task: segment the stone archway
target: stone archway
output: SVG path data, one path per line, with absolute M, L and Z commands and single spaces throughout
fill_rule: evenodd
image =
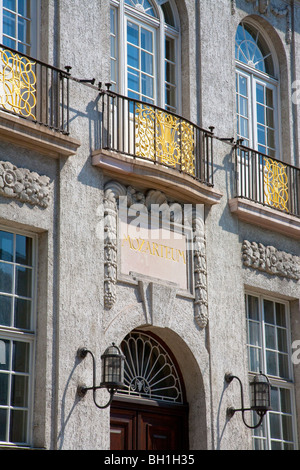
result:
M 187 404 L 184 382 L 177 361 L 165 343 L 152 333 L 148 331 L 134 330 L 124 338 L 121 344 L 122 351 L 125 356 L 125 389 L 118 394 L 111 407 L 111 450 L 185 450 L 189 449 L 188 414 L 189 409 Z

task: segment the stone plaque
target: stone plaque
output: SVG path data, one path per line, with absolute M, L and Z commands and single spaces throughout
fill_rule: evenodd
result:
M 146 223 L 137 227 L 121 220 L 119 224 L 120 246 L 120 270 L 122 274 L 128 275 L 132 272 L 144 275 L 177 284 L 180 289 L 188 290 L 188 245 L 187 238 L 184 233 L 166 228 L 151 228 Z

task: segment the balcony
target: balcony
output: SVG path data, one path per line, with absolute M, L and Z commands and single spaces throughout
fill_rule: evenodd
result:
M 214 188 L 213 174 L 214 170 L 213 161 L 213 129 L 205 130 L 179 116 L 147 103 L 125 97 L 107 90 L 100 90 L 101 124 L 101 136 L 100 149 L 93 152 L 93 164 L 100 167 L 106 174 L 120 178 L 130 184 L 148 184 L 153 188 L 165 191 L 170 195 L 178 197 L 179 191 L 182 202 L 206 202 L 210 204 L 216 204 L 222 196 Z
M 239 144 L 235 146 L 236 174 L 236 197 L 229 202 L 232 211 L 240 218 L 247 222 L 254 223 L 268 229 L 277 231 L 296 238 L 300 237 L 300 169 L 275 159 Z
M 68 156 L 75 153 L 79 145 L 77 141 L 69 137 L 69 80 L 70 76 L 68 69 L 64 71 L 22 54 L 10 48 L 0 44 L 0 137 L 4 140 L 33 149 L 54 157 L 61 155 Z

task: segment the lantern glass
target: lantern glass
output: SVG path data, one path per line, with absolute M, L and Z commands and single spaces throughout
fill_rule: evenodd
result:
M 270 408 L 270 384 L 266 376 L 262 374 L 256 375 L 250 385 L 252 393 L 252 410 L 256 411 L 259 413 L 266 413 Z
M 121 353 L 118 347 L 113 344 L 113 345 L 106 349 L 105 353 L 101 356 L 102 364 L 102 379 L 100 387 L 104 387 L 109 389 L 124 388 L 124 362 L 125 358 Z

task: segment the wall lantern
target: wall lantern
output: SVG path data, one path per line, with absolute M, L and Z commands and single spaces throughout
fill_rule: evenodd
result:
M 125 387 L 124 382 L 124 367 L 125 357 L 113 342 L 112 346 L 108 347 L 101 357 L 102 365 L 102 379 L 99 386 L 96 385 L 96 363 L 95 358 L 92 352 L 86 348 L 80 348 L 77 352 L 78 358 L 83 359 L 87 356 L 88 352 L 92 356 L 93 366 L 93 386 L 89 387 L 82 385 L 78 386 L 77 392 L 80 397 L 84 397 L 88 390 L 93 390 L 93 399 L 96 406 L 102 409 L 106 408 L 110 405 L 117 390 Z M 110 394 L 110 398 L 107 404 L 103 406 L 99 405 L 96 401 L 96 390 L 101 388 L 106 388 Z
M 242 411 L 242 418 L 245 425 L 250 429 L 254 429 L 260 426 L 265 415 L 267 411 L 271 410 L 270 401 L 270 392 L 271 388 L 270 383 L 268 379 L 261 371 L 259 375 L 255 375 L 253 381 L 250 383 L 251 397 L 252 404 L 250 408 L 245 408 L 244 405 L 243 387 L 240 379 L 230 373 L 225 374 L 225 381 L 229 384 L 233 379 L 237 379 L 239 381 L 241 392 L 241 409 L 235 409 L 231 407 L 227 409 L 227 414 L 230 419 L 237 411 Z M 255 426 L 251 426 L 246 423 L 244 416 L 245 411 L 255 411 L 259 417 L 259 422 Z

